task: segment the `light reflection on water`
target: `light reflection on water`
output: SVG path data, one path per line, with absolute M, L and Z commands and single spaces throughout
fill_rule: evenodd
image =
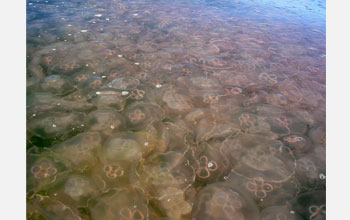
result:
M 239 1 L 119 1 L 115 0 L 77 1 L 27 1 L 27 219 L 274 219 L 325 219 L 325 172 L 325 1 Z

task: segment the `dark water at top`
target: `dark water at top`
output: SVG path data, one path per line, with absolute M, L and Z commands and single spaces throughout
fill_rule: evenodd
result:
M 164 219 L 221 220 L 316 219 L 326 219 L 325 195 L 326 185 L 325 138 L 325 91 L 325 66 L 326 52 L 325 1 L 300 0 L 278 1 L 242 1 L 111 1 L 49 1 L 27 1 L 27 219 L 114 219 L 123 220 Z

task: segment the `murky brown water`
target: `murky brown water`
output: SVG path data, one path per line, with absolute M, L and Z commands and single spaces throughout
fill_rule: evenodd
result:
M 238 0 L 234 1 L 120 1 L 115 0 L 91 1 L 37 1 L 27 1 L 27 219 L 64 219 L 125 220 L 164 219 L 221 220 L 318 219 L 326 219 L 325 198 L 326 182 L 325 141 L 325 1 L 287 1 L 283 2 Z

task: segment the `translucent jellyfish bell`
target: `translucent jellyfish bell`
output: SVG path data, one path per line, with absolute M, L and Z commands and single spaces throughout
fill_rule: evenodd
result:
M 197 197 L 197 199 L 192 212 L 192 216 L 198 219 L 208 220 L 211 219 L 237 219 L 241 220 L 246 219 L 256 220 L 259 219 L 259 210 L 255 202 L 240 191 L 229 185 L 224 183 L 214 183 L 207 186 L 201 190 Z
M 272 206 L 267 208 L 266 208 L 261 212 L 260 217 L 261 220 L 273 220 L 277 219 L 292 220 L 302 220 L 302 218 L 298 215 L 294 213 L 293 215 L 293 210 L 290 208 L 285 207 L 287 206 Z
M 51 198 L 47 196 L 42 196 L 37 194 L 34 198 L 30 199 L 27 203 L 27 219 L 31 220 L 38 219 L 48 219 L 53 218 L 57 219 L 76 220 L 80 220 L 81 218 L 79 214 L 78 210 L 73 207 L 68 206 L 61 201 L 58 200 L 54 198 Z
M 179 91 L 177 91 L 174 89 L 168 89 L 170 90 L 166 90 L 163 95 L 162 100 L 167 106 L 171 112 L 178 114 L 182 114 L 188 112 L 193 109 L 193 105 L 190 97 Z
M 137 175 L 141 183 L 143 183 L 146 187 L 151 196 L 155 197 L 159 197 L 160 190 L 165 188 L 172 187 L 183 190 L 190 186 L 193 182 L 195 177 L 195 171 L 193 167 L 191 167 L 187 159 L 183 155 L 183 154 L 172 151 L 168 151 L 167 153 L 155 153 L 149 156 L 138 164 L 136 169 Z
M 164 119 L 164 114 L 161 108 L 158 106 L 151 104 L 140 102 L 135 102 L 127 107 L 124 114 L 128 122 L 129 128 L 138 130 L 141 129 L 145 128 L 148 124 L 160 121 Z
M 108 89 L 110 90 L 101 90 L 96 92 L 96 98 L 95 96 L 92 100 L 92 103 L 99 108 L 107 107 L 111 107 L 117 110 L 118 111 L 122 111 L 124 108 L 126 103 L 126 99 L 122 92 Z
M 50 92 L 54 94 L 61 95 L 67 94 L 67 93 L 71 92 L 74 88 L 69 78 L 65 76 L 57 75 L 51 75 L 47 77 L 46 77 L 41 85 L 42 90 L 46 92 Z
M 68 138 L 70 135 L 74 134 L 81 125 L 85 116 L 85 113 L 72 112 L 74 113 L 48 113 L 42 114 L 29 120 L 27 123 L 28 130 L 35 136 L 45 139 L 63 138 L 64 139 Z
M 326 171 L 324 167 L 320 165 L 320 162 L 315 158 L 311 156 L 306 156 L 301 158 L 296 161 L 297 164 L 296 169 L 296 177 L 300 183 L 301 187 L 305 188 L 306 189 L 323 189 L 325 186 L 325 178 L 321 178 L 325 175 Z
M 296 213 L 305 219 L 316 219 L 321 220 L 321 219 L 325 220 L 326 218 L 326 192 L 324 191 L 312 191 L 310 192 L 306 192 L 299 195 L 298 197 L 291 201 L 292 206 Z
M 109 220 L 109 219 L 124 220 L 144 220 L 148 219 L 148 207 L 147 209 L 148 201 L 141 190 L 130 188 L 122 188 L 124 189 L 110 190 L 109 192 L 105 193 L 98 197 L 93 199 L 89 206 L 90 211 L 92 219 Z
M 100 150 L 99 152 L 99 156 L 102 161 L 109 161 L 107 162 L 119 161 L 123 160 L 131 162 L 138 161 L 141 157 L 142 153 L 142 149 L 141 144 L 137 138 L 137 136 L 131 133 L 119 133 L 117 134 L 112 136 L 106 140 L 103 146 Z
M 102 143 L 102 138 L 98 132 L 85 132 L 73 137 L 58 145 L 51 147 L 52 151 L 69 167 L 72 169 L 78 169 L 84 170 L 88 167 L 94 166 L 97 161 L 95 154 L 97 150 L 101 147 Z
M 231 171 L 231 167 L 229 163 L 221 158 L 221 154 L 219 150 L 221 145 L 221 140 L 213 140 L 208 143 L 206 142 L 201 143 L 197 148 L 200 149 L 199 156 L 197 156 L 194 166 L 196 170 L 196 181 L 203 183 L 213 183 L 218 181 L 223 180 L 223 177 L 228 175 Z
M 140 83 L 138 79 L 134 78 L 126 77 L 120 77 L 122 78 L 117 78 L 112 81 L 109 83 L 107 85 L 108 88 L 113 88 L 119 90 L 128 90 L 136 88 Z
M 49 191 L 53 189 L 57 185 L 65 178 L 69 170 L 62 161 L 55 157 L 53 155 L 50 151 L 45 151 L 39 155 L 35 155 L 29 154 L 27 160 L 27 194 L 34 194 L 41 191 Z
M 294 135 L 289 135 L 282 138 L 283 143 L 291 149 L 296 156 L 307 153 L 311 151 L 313 147 L 312 143 L 310 139 L 302 135 L 296 135 L 292 134 Z
M 92 131 L 96 131 L 100 132 L 104 135 L 108 136 L 115 132 L 116 131 L 122 129 L 125 123 L 124 120 L 123 116 L 114 109 L 113 108 L 105 107 L 92 112 L 88 114 L 87 118 L 85 120 L 87 127 L 88 130 Z
M 194 86 L 201 89 L 212 89 L 220 87 L 220 85 L 217 79 L 212 77 L 212 78 L 201 76 L 196 76 L 198 77 L 193 77 L 189 79 L 189 80 L 193 87 Z
M 287 180 L 294 174 L 296 165 L 295 158 L 290 149 L 283 145 L 282 142 L 268 139 L 262 136 L 241 133 L 236 136 L 226 139 L 220 148 L 223 157 L 230 161 L 233 170 L 237 173 L 248 178 L 253 178 L 262 174 L 265 176 L 265 180 L 273 182 L 282 182 Z

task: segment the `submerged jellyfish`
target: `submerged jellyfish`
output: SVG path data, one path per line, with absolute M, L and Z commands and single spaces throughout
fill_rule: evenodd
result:
M 148 211 L 147 204 L 148 206 L 148 201 L 142 191 L 138 189 L 130 188 L 125 188 L 121 189 L 111 190 L 105 193 L 98 197 L 93 199 L 93 202 L 90 203 L 89 207 L 91 214 L 92 219 L 109 220 L 109 219 L 124 220 L 144 220 L 148 219 Z
M 236 136 L 228 138 L 224 141 L 220 149 L 222 156 L 230 162 L 234 171 L 239 174 L 248 178 L 253 178 L 260 175 L 264 175 L 266 181 L 275 182 L 283 182 L 289 179 L 294 174 L 296 165 L 294 156 L 289 148 L 285 147 L 282 142 L 268 139 L 262 136 L 245 134 L 241 133 Z
M 75 133 L 82 123 L 85 115 L 84 113 L 72 112 L 74 113 L 48 113 L 42 114 L 29 120 L 27 124 L 28 129 L 33 136 L 39 137 L 43 139 L 66 138 Z
M 45 151 L 39 155 L 31 155 L 33 154 L 28 155 L 27 164 L 27 194 L 34 194 L 41 191 L 46 191 L 50 190 L 54 187 L 59 184 L 66 175 L 69 170 L 62 161 L 57 158 L 49 151 Z
M 189 80 L 193 86 L 194 86 L 201 89 L 212 89 L 220 87 L 219 81 L 214 78 L 211 78 L 199 76 L 200 77 L 193 77 L 189 79 Z
M 237 219 L 241 220 L 246 219 L 256 220 L 259 219 L 259 211 L 257 206 L 253 200 L 239 190 L 236 189 L 225 183 L 214 183 L 207 186 L 201 190 L 197 197 L 197 199 L 192 212 L 192 216 L 198 219 L 208 220 L 211 219 Z
M 296 213 L 305 219 L 307 219 L 311 220 L 316 219 L 320 220 L 322 219 L 326 219 L 326 192 L 324 191 L 312 191 L 310 192 L 302 193 L 296 198 L 291 201 L 292 206 Z
M 302 218 L 298 215 L 293 212 L 295 210 L 290 210 L 292 209 L 285 207 L 287 206 L 272 206 L 267 208 L 266 208 L 261 212 L 260 217 L 261 220 L 274 220 L 278 219 L 283 220 L 281 219 L 288 220 L 302 220 Z
M 321 166 L 319 161 L 313 157 L 309 156 L 305 156 L 297 160 L 296 175 L 296 177 L 300 183 L 301 187 L 308 189 L 317 189 L 317 188 L 321 189 L 325 187 L 325 167 Z
M 107 87 L 116 89 L 121 90 L 127 90 L 134 89 L 140 84 L 139 80 L 135 78 L 121 77 L 122 78 L 117 78 L 112 81 L 111 82 L 107 84 Z
M 198 147 L 200 152 L 198 152 L 199 156 L 196 159 L 194 166 L 196 170 L 196 181 L 203 183 L 211 183 L 216 182 L 223 179 L 223 177 L 228 175 L 231 170 L 230 164 L 226 161 L 221 159 L 221 155 L 219 150 L 221 145 L 221 141 L 219 140 L 213 140 L 208 143 L 206 142 L 201 143 Z
M 147 103 L 140 102 L 136 102 L 128 106 L 124 113 L 129 125 L 128 128 L 139 130 L 144 128 L 149 124 L 151 123 L 160 121 L 164 119 L 164 114 L 162 110 L 162 109 L 155 105 Z
M 31 220 L 38 219 L 48 219 L 52 218 L 56 219 L 75 220 L 80 220 L 81 216 L 77 209 L 74 207 L 68 206 L 61 201 L 57 200 L 57 199 L 46 196 L 43 196 L 36 194 L 34 198 L 30 199 L 27 203 L 27 219 Z
M 95 165 L 96 161 L 97 161 L 95 155 L 96 151 L 101 147 L 102 143 L 102 138 L 98 132 L 84 132 L 67 140 L 62 143 L 51 148 L 54 153 L 69 167 L 73 169 L 80 169 L 84 170 L 86 167 L 90 167 Z
M 179 114 L 185 113 L 193 109 L 193 105 L 191 100 L 189 96 L 187 96 L 184 94 L 175 90 L 169 89 L 171 90 L 166 90 L 162 98 L 162 100 L 172 112 L 177 113 L 181 113 Z
M 295 155 L 299 155 L 307 153 L 311 151 L 313 147 L 312 144 L 311 140 L 304 136 L 300 135 L 290 135 L 282 138 L 283 143 L 291 149 Z
M 109 90 L 104 90 L 96 92 L 96 98 L 95 96 L 92 100 L 92 103 L 99 108 L 107 107 L 111 107 L 117 110 L 118 111 L 122 111 L 124 108 L 126 103 L 126 99 L 123 95 L 123 93 L 119 91 Z
M 105 107 L 97 110 L 90 113 L 89 114 L 85 120 L 86 121 L 87 129 L 91 131 L 98 131 L 102 133 L 104 135 L 110 135 L 116 131 L 122 129 L 124 125 L 124 120 L 123 116 L 114 109 L 109 107 Z
M 65 76 L 55 75 L 51 75 L 47 77 L 46 77 L 44 81 L 41 85 L 42 90 L 46 92 L 50 92 L 54 94 L 61 95 L 67 94 L 67 93 L 71 92 L 74 88 L 69 78 Z
M 167 153 L 155 153 L 151 155 L 146 158 L 137 165 L 136 171 L 140 182 L 143 183 L 149 193 L 152 197 L 161 198 L 160 190 L 170 187 L 172 187 L 183 190 L 189 187 L 193 183 L 195 176 L 195 172 L 194 167 L 190 166 L 189 161 L 185 158 L 183 154 L 172 151 L 168 151 Z
M 80 175 L 71 175 L 67 180 L 64 185 L 63 190 L 63 195 L 57 195 L 58 198 L 62 197 L 63 200 L 67 194 L 72 200 L 73 198 L 74 202 L 74 203 L 85 206 L 87 205 L 87 203 L 91 196 L 93 196 L 97 194 L 97 190 L 96 186 L 92 183 L 90 179 L 84 176 Z

